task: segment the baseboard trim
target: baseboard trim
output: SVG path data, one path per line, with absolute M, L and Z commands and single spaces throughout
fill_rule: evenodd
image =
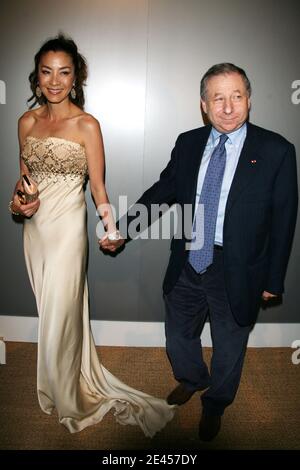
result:
M 161 322 L 138 322 L 106 321 L 92 320 L 91 325 L 96 345 L 109 346 L 150 347 L 165 347 L 165 341 L 164 324 Z M 251 333 L 248 345 L 250 347 L 291 347 L 292 342 L 300 339 L 300 324 L 269 324 L 257 323 Z M 28 342 L 37 342 L 38 321 L 38 317 L 6 316 L 1 315 L 0 318 L 0 335 L 5 341 Z M 211 341 L 209 324 L 206 324 L 201 337 L 203 346 L 211 347 Z

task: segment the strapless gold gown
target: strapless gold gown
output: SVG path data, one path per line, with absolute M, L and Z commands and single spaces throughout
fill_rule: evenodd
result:
M 87 173 L 87 163 L 84 147 L 77 143 L 60 138 L 50 137 L 42 139 L 28 136 L 24 143 L 22 157 L 33 178 L 39 185 L 40 199 L 41 203 L 38 212 L 30 219 L 26 219 L 24 226 L 24 247 L 27 269 L 36 300 L 39 317 L 37 380 L 37 390 L 40 406 L 45 413 L 50 414 L 55 406 L 59 416 L 59 420 L 72 434 L 101 421 L 109 410 L 113 409 L 117 421 L 122 424 L 138 424 L 147 436 L 152 436 L 173 418 L 174 407 L 169 406 L 165 400 L 156 398 L 134 389 L 121 382 L 102 366 L 99 362 L 90 328 L 88 306 L 88 292 L 86 278 L 87 237 L 86 216 L 86 205 L 83 188 L 83 183 Z

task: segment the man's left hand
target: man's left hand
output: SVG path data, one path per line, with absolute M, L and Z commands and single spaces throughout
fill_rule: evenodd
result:
M 276 295 L 275 295 L 267 291 L 264 291 L 262 295 L 262 299 L 265 301 L 267 301 L 273 298 L 275 298 L 278 296 Z

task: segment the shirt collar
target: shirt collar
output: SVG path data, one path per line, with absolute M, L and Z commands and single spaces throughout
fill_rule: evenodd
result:
M 235 146 L 236 147 L 238 147 L 241 141 L 246 135 L 247 130 L 247 126 L 246 121 L 240 128 L 232 132 L 227 134 L 229 143 Z M 220 136 L 222 134 L 213 127 L 212 128 L 210 136 L 210 139 L 209 139 L 212 146 L 214 147 L 216 143 L 216 141 Z

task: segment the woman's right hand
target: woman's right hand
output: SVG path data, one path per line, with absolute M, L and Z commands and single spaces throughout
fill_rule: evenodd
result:
M 15 192 L 13 199 L 12 209 L 15 213 L 16 212 L 25 217 L 30 217 L 36 213 L 40 205 L 40 199 L 38 198 L 34 201 L 30 203 L 26 204 L 22 204 L 20 201 L 19 197 Z

